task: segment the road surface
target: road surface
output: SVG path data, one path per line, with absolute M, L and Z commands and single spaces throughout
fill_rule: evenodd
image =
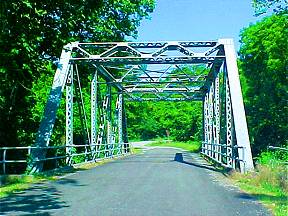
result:
M 191 154 L 178 149 L 162 148 L 146 150 L 145 154 L 134 155 L 87 170 L 80 171 L 59 180 L 36 184 L 24 192 L 5 198 L 1 199 L 0 215 L 65 215 L 134 216 L 167 216 L 171 215 L 184 216 L 228 216 L 241 215 L 246 216 L 271 215 L 265 208 L 251 197 L 241 192 L 236 188 L 228 184 L 223 177 L 196 154 Z

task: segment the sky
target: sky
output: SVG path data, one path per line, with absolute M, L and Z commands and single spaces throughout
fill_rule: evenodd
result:
M 215 40 L 222 38 L 234 38 L 235 47 L 238 51 L 240 45 L 239 40 L 240 30 L 246 27 L 260 19 L 262 17 L 253 17 L 254 12 L 251 3 L 252 0 L 156 0 L 156 7 L 154 11 L 151 15 L 150 19 L 143 20 L 138 30 L 138 37 L 135 41 L 182 41 Z

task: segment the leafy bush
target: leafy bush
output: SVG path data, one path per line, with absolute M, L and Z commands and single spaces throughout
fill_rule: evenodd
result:
M 261 153 L 261 154 L 258 158 L 258 163 L 262 165 L 266 165 L 270 166 L 276 163 L 276 164 L 288 162 L 288 152 L 287 152 L 280 150 L 278 151 L 266 151 Z
M 251 172 L 246 174 L 242 174 L 235 172 L 231 175 L 232 179 L 238 182 L 239 186 L 245 191 L 253 195 L 265 204 L 272 209 L 276 216 L 283 216 L 288 214 L 287 202 L 288 198 L 288 185 L 287 164 L 284 163 L 287 162 L 287 152 L 281 151 L 266 151 L 261 153 L 261 154 L 258 158 L 256 167 L 255 172 Z
M 160 102 L 154 103 L 156 102 L 130 103 L 125 104 L 127 105 L 128 133 L 130 139 L 135 139 L 139 138 L 144 140 L 157 138 L 166 138 L 173 139 L 177 141 L 198 141 L 201 139 L 202 129 L 202 106 L 201 102 Z
M 240 71 L 242 76 L 241 80 L 244 87 L 243 91 L 247 114 L 248 125 L 252 143 L 252 150 L 254 155 L 258 155 L 270 145 L 279 146 L 288 141 L 287 106 L 287 76 L 288 48 L 287 44 L 288 38 L 288 31 L 287 12 L 282 14 L 269 16 L 245 29 L 241 32 L 241 45 L 239 53 L 240 61 Z
M 85 155 L 76 155 L 78 156 L 73 156 L 72 159 L 72 163 L 76 163 L 74 164 L 85 162 Z M 71 154 L 76 154 L 77 153 L 77 149 L 74 147 L 72 147 L 71 150 Z
M 288 176 L 287 174 L 288 152 L 284 151 L 268 151 L 261 153 L 260 158 L 259 156 L 257 168 L 258 174 L 255 178 L 255 182 L 259 182 L 263 187 L 267 187 L 272 189 L 275 190 L 279 190 L 280 193 L 288 193 Z

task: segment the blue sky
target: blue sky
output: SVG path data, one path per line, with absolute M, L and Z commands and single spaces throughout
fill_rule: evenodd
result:
M 239 36 L 240 30 L 257 20 L 262 19 L 253 16 L 253 9 L 251 3 L 252 0 L 156 0 L 156 7 L 154 11 L 151 15 L 151 20 L 143 20 L 138 30 L 139 32 L 137 41 L 166 41 L 170 40 L 179 41 L 208 40 L 215 40 L 219 38 L 233 38 L 237 49 L 239 48 Z

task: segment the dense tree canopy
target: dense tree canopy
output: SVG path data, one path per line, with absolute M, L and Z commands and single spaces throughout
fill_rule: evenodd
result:
M 287 14 L 283 13 L 265 18 L 261 21 L 243 30 L 241 34 L 240 63 L 242 74 L 245 80 L 245 87 L 244 92 L 248 118 L 248 124 L 252 140 L 253 148 L 254 153 L 258 153 L 269 145 L 279 146 L 287 144 L 288 133 L 287 120 L 288 109 L 287 104 L 288 98 L 287 93 L 288 84 L 287 80 L 288 62 L 288 19 Z
M 147 17 L 154 7 L 154 0 L 74 0 L 70 1 L 64 0 L 53 0 L 49 1 L 37 0 L 3 0 L 1 4 L 0 60 L 0 120 L 1 124 L 0 133 L 0 146 L 32 145 L 34 132 L 37 130 L 42 113 L 45 100 L 50 88 L 55 69 L 54 63 L 60 55 L 63 45 L 71 41 L 123 41 L 125 36 L 131 36 L 135 37 L 137 33 L 137 28 L 142 18 Z
M 131 139 L 141 139 L 145 140 L 159 137 L 177 140 L 182 141 L 186 141 L 193 140 L 200 141 L 202 138 L 202 102 L 143 102 L 139 103 L 135 102 L 131 102 L 127 104 L 128 117 L 127 115 L 129 124 L 128 125 L 128 134 Z
M 253 0 L 253 6 L 255 10 L 255 15 L 258 16 L 262 14 L 267 12 L 269 10 L 267 9 L 272 9 L 274 13 L 277 13 L 285 11 L 287 12 L 288 8 L 288 0 Z

